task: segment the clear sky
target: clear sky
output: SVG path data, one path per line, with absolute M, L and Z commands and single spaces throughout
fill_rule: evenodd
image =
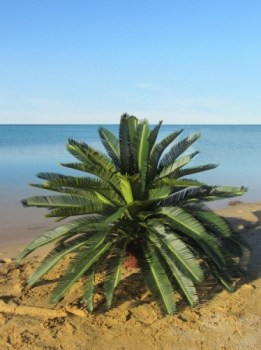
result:
M 120 0 L 0 0 L 0 123 L 118 123 L 120 115 L 125 112 L 147 119 L 153 123 L 163 118 L 165 124 L 261 123 L 261 0 L 255 0 Z

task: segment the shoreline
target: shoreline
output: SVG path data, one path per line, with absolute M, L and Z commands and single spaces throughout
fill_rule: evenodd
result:
M 13 258 L 17 254 L 28 244 L 34 239 L 49 229 L 60 225 L 50 218 L 44 218 L 44 211 L 37 208 L 26 208 L 24 211 L 18 214 L 16 219 L 20 220 L 19 222 L 15 221 L 11 226 L 4 223 L 0 227 L 1 246 L 0 247 L 0 257 L 9 257 Z M 260 209 L 261 211 L 261 202 L 249 202 L 251 203 L 241 202 L 240 197 L 235 199 L 226 200 L 227 206 L 223 207 L 213 208 L 211 209 L 225 217 L 228 217 L 228 214 L 236 216 L 239 222 L 243 210 L 247 208 L 251 209 L 253 211 Z M 39 255 L 41 255 L 48 251 L 48 247 L 39 248 Z M 255 220 L 254 215 L 250 215 L 250 221 Z M 12 220 L 7 215 L 7 221 Z M 17 236 L 17 231 L 19 231 L 19 236 Z M 1 235 L 4 231 L 5 236 Z M 5 218 L 6 212 L 3 212 Z M 34 254 L 38 252 L 37 250 Z

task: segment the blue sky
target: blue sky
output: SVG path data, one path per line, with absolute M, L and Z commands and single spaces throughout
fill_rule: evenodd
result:
M 125 112 L 149 119 L 152 124 L 162 118 L 166 124 L 178 124 L 261 123 L 261 1 L 207 0 L 159 1 L 149 0 L 101 1 L 76 0 L 72 1 L 60 0 L 1 0 L 0 5 L 0 123 L 118 123 L 120 115 Z

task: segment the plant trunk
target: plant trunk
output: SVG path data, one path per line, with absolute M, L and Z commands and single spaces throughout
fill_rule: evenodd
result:
M 132 253 L 127 253 L 126 257 L 124 261 L 123 266 L 128 269 L 131 268 L 137 268 L 139 267 L 138 260 L 135 255 L 131 254 Z

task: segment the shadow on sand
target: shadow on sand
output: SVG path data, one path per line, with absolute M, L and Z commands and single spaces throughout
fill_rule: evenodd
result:
M 243 219 L 231 217 L 227 218 L 232 225 L 235 230 L 244 237 L 250 246 L 252 250 L 248 253 L 246 252 L 245 256 L 243 256 L 241 261 L 241 265 L 246 272 L 245 276 L 241 280 L 242 283 L 250 283 L 252 282 L 261 276 L 261 211 L 256 211 L 252 213 L 256 218 L 257 221 L 254 223 Z

